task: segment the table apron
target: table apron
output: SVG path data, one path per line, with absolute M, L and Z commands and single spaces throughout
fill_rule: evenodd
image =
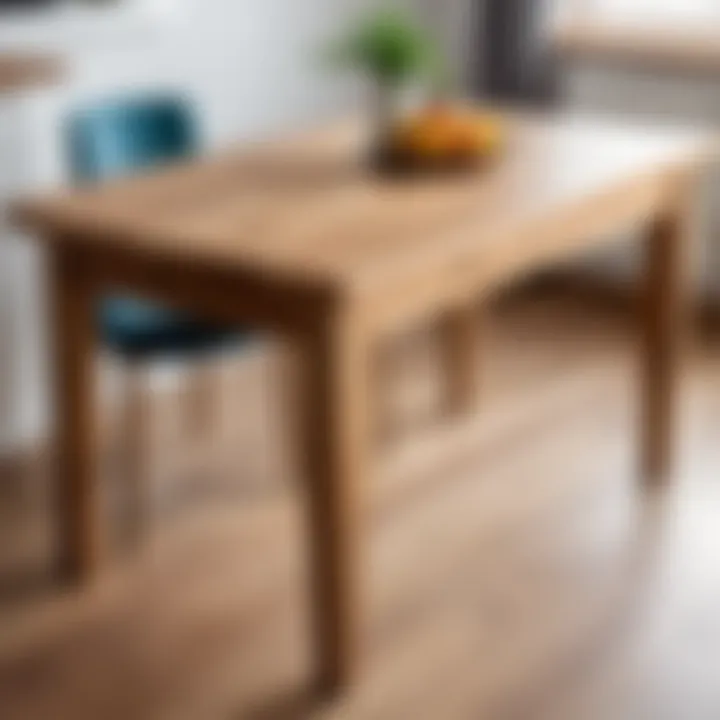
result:
M 251 329 L 276 331 L 283 334 L 305 333 L 312 330 L 329 312 L 336 302 L 331 292 L 273 278 L 263 277 L 261 273 L 239 269 L 209 266 L 182 259 L 170 259 L 131 252 L 104 248 L 100 250 L 88 247 L 88 243 L 67 241 L 62 243 L 62 252 L 71 252 L 84 267 L 84 271 L 90 279 L 94 295 L 117 293 L 136 295 L 192 314 L 203 320 Z
M 404 326 L 423 322 L 433 316 L 481 299 L 526 274 L 549 264 L 616 241 L 619 233 L 635 226 L 639 228 L 670 206 L 678 190 L 689 178 L 687 173 L 666 173 L 644 179 L 610 192 L 603 193 L 578 206 L 557 212 L 552 217 L 499 233 L 497 239 L 484 239 L 482 243 L 473 240 L 472 231 L 466 230 L 463 236 L 456 237 L 452 256 L 424 263 L 414 272 L 398 272 L 396 276 L 389 274 L 374 284 L 370 283 L 358 292 L 366 298 L 361 304 L 362 321 L 372 334 L 391 334 Z M 490 243 L 493 248 L 491 253 L 486 249 Z

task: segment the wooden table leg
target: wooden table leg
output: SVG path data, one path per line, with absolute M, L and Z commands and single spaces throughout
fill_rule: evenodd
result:
M 450 417 L 475 411 L 479 395 L 480 341 L 481 316 L 477 306 L 471 304 L 445 313 L 440 324 L 440 338 L 443 363 L 443 378 L 445 385 L 445 411 Z
M 687 229 L 690 212 L 689 206 L 678 203 L 658 216 L 652 223 L 647 239 L 646 256 L 647 268 L 643 315 L 642 382 L 642 474 L 647 483 L 665 480 L 672 470 L 678 412 L 679 358 L 687 315 L 687 260 L 689 239 Z
M 52 302 L 53 319 L 52 324 L 55 335 L 54 377 L 57 489 L 58 552 L 60 564 L 59 570 L 65 578 L 80 582 L 89 580 L 98 568 L 100 549 L 98 486 L 95 467 L 97 456 L 95 409 L 94 324 L 94 301 L 89 274 L 83 266 L 83 258 L 68 249 L 55 251 L 51 265 L 53 293 Z
M 367 401 L 369 366 L 369 353 L 357 330 L 346 318 L 337 317 L 306 339 L 304 363 L 302 450 L 309 489 L 309 516 L 314 628 L 319 667 L 318 688 L 322 694 L 333 694 L 351 683 L 357 669 L 359 650 L 361 551 L 360 525 L 363 511 L 362 492 L 368 481 L 364 474 L 368 441 Z

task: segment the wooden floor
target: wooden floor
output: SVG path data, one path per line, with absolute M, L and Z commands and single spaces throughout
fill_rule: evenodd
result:
M 362 682 L 344 699 L 321 707 L 306 695 L 310 664 L 306 619 L 301 488 L 288 472 L 279 478 L 278 454 L 267 440 L 280 420 L 268 377 L 273 352 L 257 349 L 226 374 L 227 397 L 244 397 L 231 479 L 185 478 L 169 502 L 158 502 L 156 535 L 140 559 L 119 557 L 93 590 L 72 594 L 55 589 L 45 573 L 48 538 L 42 477 L 4 491 L 0 521 L 0 718 L 6 720 L 239 718 L 577 720 L 716 720 L 720 713 L 720 349 L 706 343 L 689 357 L 679 472 L 673 487 L 643 492 L 635 477 L 632 332 L 621 317 L 551 299 L 507 305 L 492 316 L 487 333 L 487 364 L 483 369 L 487 419 L 453 459 L 406 473 L 382 473 L 368 488 L 367 540 L 369 553 L 365 671 Z M 382 437 L 429 417 L 437 398 L 433 347 L 423 336 L 404 339 L 382 362 L 389 398 L 383 409 Z M 178 456 L 183 444 L 166 439 L 162 453 Z

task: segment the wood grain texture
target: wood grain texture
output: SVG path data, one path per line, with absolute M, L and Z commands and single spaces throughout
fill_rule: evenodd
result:
M 713 146 L 707 134 L 618 127 L 576 118 L 513 117 L 506 154 L 488 172 L 399 183 L 374 178 L 360 163 L 359 127 L 351 124 L 320 130 L 221 158 L 16 207 L 16 218 L 40 232 L 57 255 L 74 259 L 62 265 L 56 325 L 62 348 L 59 377 L 61 464 L 68 522 L 65 542 L 81 575 L 88 575 L 95 568 L 97 523 L 91 455 L 95 452 L 88 371 L 91 361 L 90 292 L 125 291 L 153 298 L 215 321 L 277 331 L 303 347 L 307 361 L 301 445 L 308 488 L 315 630 L 321 686 L 330 691 L 353 683 L 361 661 L 363 565 L 359 534 L 364 484 L 371 459 L 367 440 L 370 353 L 391 332 L 455 311 L 463 321 L 453 330 L 454 377 L 466 401 L 474 364 L 472 334 L 464 309 L 529 271 L 604 241 L 604 234 L 666 214 L 677 182 L 696 173 Z M 656 288 L 669 278 L 663 261 L 653 277 Z M 655 306 L 662 327 L 672 308 L 658 301 Z M 653 348 L 661 354 L 672 350 L 664 332 Z M 651 373 L 659 390 L 669 382 L 669 372 Z
M 151 553 L 130 564 L 115 563 L 93 592 L 66 596 L 45 582 L 48 515 L 39 507 L 0 496 L 0 704 L 3 720 L 226 720 L 358 720 L 518 718 L 525 720 L 680 720 L 714 718 L 718 713 L 717 687 L 720 569 L 714 548 L 718 535 L 720 453 L 717 444 L 719 343 L 707 341 L 690 355 L 678 483 L 638 493 L 634 460 L 632 370 L 637 354 L 632 318 L 559 298 L 532 296 L 526 302 L 492 309 L 486 317 L 491 337 L 482 362 L 488 378 L 483 400 L 489 427 L 478 425 L 462 456 L 421 469 L 409 468 L 394 488 L 377 476 L 368 482 L 367 551 L 370 565 L 366 672 L 351 695 L 322 706 L 306 692 L 314 671 L 304 616 L 306 581 L 302 508 L 294 478 L 266 464 L 266 454 L 276 452 L 281 422 L 262 423 L 266 400 L 257 388 L 269 381 L 262 366 L 241 356 L 224 390 L 247 399 L 234 415 L 245 451 L 236 455 L 224 490 L 208 485 L 183 506 L 158 505 L 158 532 Z M 388 388 L 393 396 L 438 385 L 436 376 L 416 363 L 422 347 L 432 351 L 435 338 L 425 336 L 412 350 L 400 347 Z M 46 472 L 24 478 L 39 493 L 54 481 Z M 179 438 L 160 453 L 182 456 L 186 448 Z M 498 418 L 510 416 L 504 431 L 497 431 Z
M 200 163 L 176 167 L 157 174 L 16 206 L 15 218 L 53 238 L 58 230 L 84 237 L 93 250 L 113 250 L 186 263 L 189 258 L 197 267 L 239 271 L 260 284 L 285 282 L 296 287 L 387 299 L 394 293 L 407 298 L 405 312 L 427 312 L 429 303 L 448 302 L 452 297 L 478 291 L 478 287 L 586 245 L 588 237 L 648 213 L 660 202 L 666 177 L 706 159 L 710 148 L 708 135 L 617 126 L 571 117 L 528 118 L 510 117 L 508 147 L 502 158 L 488 171 L 441 179 L 422 179 L 405 183 L 383 181 L 370 174 L 362 163 L 362 132 L 358 123 L 341 124 Z M 433 295 L 425 301 L 416 286 Z
M 102 550 L 102 532 L 99 503 L 97 463 L 95 348 L 95 312 L 97 297 L 81 253 L 77 253 L 71 243 L 56 245 L 51 261 L 52 312 L 53 316 L 51 326 L 54 332 L 54 386 L 57 481 L 57 520 L 59 527 L 57 542 L 61 573 L 67 578 L 87 581 L 94 577 L 99 567 Z
M 666 480 L 673 469 L 677 433 L 675 426 L 678 416 L 678 379 L 682 353 L 688 333 L 689 320 L 692 243 L 691 224 L 694 216 L 691 190 L 694 186 L 678 187 L 664 214 L 658 216 L 649 229 L 646 245 L 646 275 L 643 308 L 642 432 L 643 436 L 642 471 L 647 481 L 654 482 Z
M 361 624 L 365 616 L 361 579 L 367 576 L 363 536 L 366 481 L 370 469 L 368 399 L 370 388 L 370 347 L 357 324 L 340 309 L 326 318 L 321 318 L 316 330 L 306 336 L 302 345 L 304 363 L 302 440 L 299 447 L 306 474 L 313 595 L 312 604 L 315 631 L 314 640 L 320 661 L 317 686 L 321 693 L 330 694 L 347 687 L 357 678 L 361 653 Z
M 449 416 L 462 415 L 476 410 L 480 391 L 480 377 L 477 371 L 481 364 L 479 360 L 482 350 L 479 329 L 481 321 L 481 311 L 476 305 L 468 305 L 458 309 L 446 312 L 440 321 L 439 335 L 440 347 L 443 360 L 445 385 L 445 411 Z

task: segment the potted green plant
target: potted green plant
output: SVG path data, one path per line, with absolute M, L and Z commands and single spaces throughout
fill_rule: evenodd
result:
M 373 96 L 373 130 L 376 155 L 382 155 L 396 120 L 402 93 L 411 84 L 425 82 L 429 85 L 439 84 L 441 76 L 440 55 L 430 35 L 407 13 L 397 8 L 385 9 L 376 10 L 362 19 L 331 47 L 330 55 L 334 65 L 359 71 L 371 81 Z

